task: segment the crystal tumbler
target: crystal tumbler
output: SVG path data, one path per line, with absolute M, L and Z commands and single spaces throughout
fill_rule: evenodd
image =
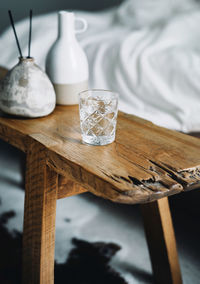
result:
M 104 145 L 112 143 L 115 139 L 116 127 L 118 107 L 118 94 L 114 92 L 107 90 L 92 90 L 88 90 L 84 91 L 79 94 L 79 101 L 80 123 L 82 135 L 82 141 L 89 144 L 96 145 Z

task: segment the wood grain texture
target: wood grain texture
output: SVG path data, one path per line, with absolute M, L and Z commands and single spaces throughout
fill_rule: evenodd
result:
M 23 131 L 19 131 L 16 129 L 15 128 L 15 118 L 13 117 L 14 118 L 9 117 L 9 121 L 9 126 L 6 125 L 6 123 L 0 124 L 0 139 L 1 139 L 8 143 L 24 152 L 26 152 L 27 146 L 27 137 L 28 137 L 25 132 L 24 134 Z M 4 114 L 0 111 L 0 119 L 5 118 L 7 118 L 8 116 Z M 13 127 L 11 126 L 12 122 L 13 120 Z
M 109 145 L 100 147 L 82 144 L 81 139 L 79 115 L 77 106 L 57 106 L 53 114 L 43 118 L 37 119 L 21 119 L 4 117 L 0 117 L 0 137 L 6 140 L 10 143 L 26 152 L 29 146 L 27 142 L 27 137 L 35 141 L 40 142 L 46 150 L 48 166 L 64 177 L 69 181 L 74 182 L 87 189 L 97 195 L 111 200 L 115 202 L 130 203 L 140 203 L 149 202 L 167 196 L 200 186 L 200 140 L 180 133 L 156 126 L 150 122 L 137 117 L 120 112 L 118 117 L 116 141 Z
M 58 188 L 57 199 L 59 199 L 75 195 L 87 192 L 88 190 L 82 187 L 78 184 L 70 180 L 63 176 L 59 175 L 58 178 Z
M 146 235 L 151 261 L 155 282 L 159 284 L 182 284 L 181 273 L 178 258 L 176 243 L 173 227 L 169 206 L 168 199 L 164 198 L 157 201 L 150 203 L 141 205 L 143 216 L 144 224 Z
M 24 221 L 23 238 L 23 283 L 27 283 L 34 284 L 38 283 L 43 284 L 54 284 L 54 257 L 55 235 L 55 227 L 56 205 L 58 181 L 58 176 L 55 172 L 50 170 L 46 165 L 46 158 L 45 149 L 38 143 L 30 143 L 27 155 L 26 189 L 25 196 Z

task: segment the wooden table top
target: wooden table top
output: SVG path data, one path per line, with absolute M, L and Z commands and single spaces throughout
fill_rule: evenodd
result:
M 77 106 L 57 106 L 54 112 L 47 117 L 34 119 L 26 119 L 11 117 L 0 113 L 0 138 L 15 146 L 25 152 L 27 152 L 31 140 L 36 141 L 42 145 L 46 150 L 47 164 L 58 173 L 83 186 L 96 195 L 109 199 L 115 202 L 130 203 L 141 203 L 151 201 L 200 186 L 200 139 L 160 127 L 138 117 L 119 112 L 118 118 L 116 140 L 114 143 L 104 146 L 94 146 L 82 144 L 81 137 L 79 115 Z

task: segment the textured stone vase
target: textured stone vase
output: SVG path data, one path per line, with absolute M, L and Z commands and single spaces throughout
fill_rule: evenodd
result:
M 34 58 L 19 58 L 19 63 L 11 70 L 8 73 L 0 85 L 0 109 L 5 112 L 9 114 L 21 116 L 26 117 L 40 117 L 45 116 L 49 114 L 53 111 L 55 107 L 56 99 L 55 92 L 52 84 L 47 76 L 34 62 Z

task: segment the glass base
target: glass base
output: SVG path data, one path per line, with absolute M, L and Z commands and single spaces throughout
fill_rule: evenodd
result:
M 82 134 L 82 139 L 83 143 L 85 143 L 93 145 L 97 145 L 101 146 L 109 144 L 113 142 L 114 142 L 115 138 L 115 136 L 94 136 L 86 135 Z

